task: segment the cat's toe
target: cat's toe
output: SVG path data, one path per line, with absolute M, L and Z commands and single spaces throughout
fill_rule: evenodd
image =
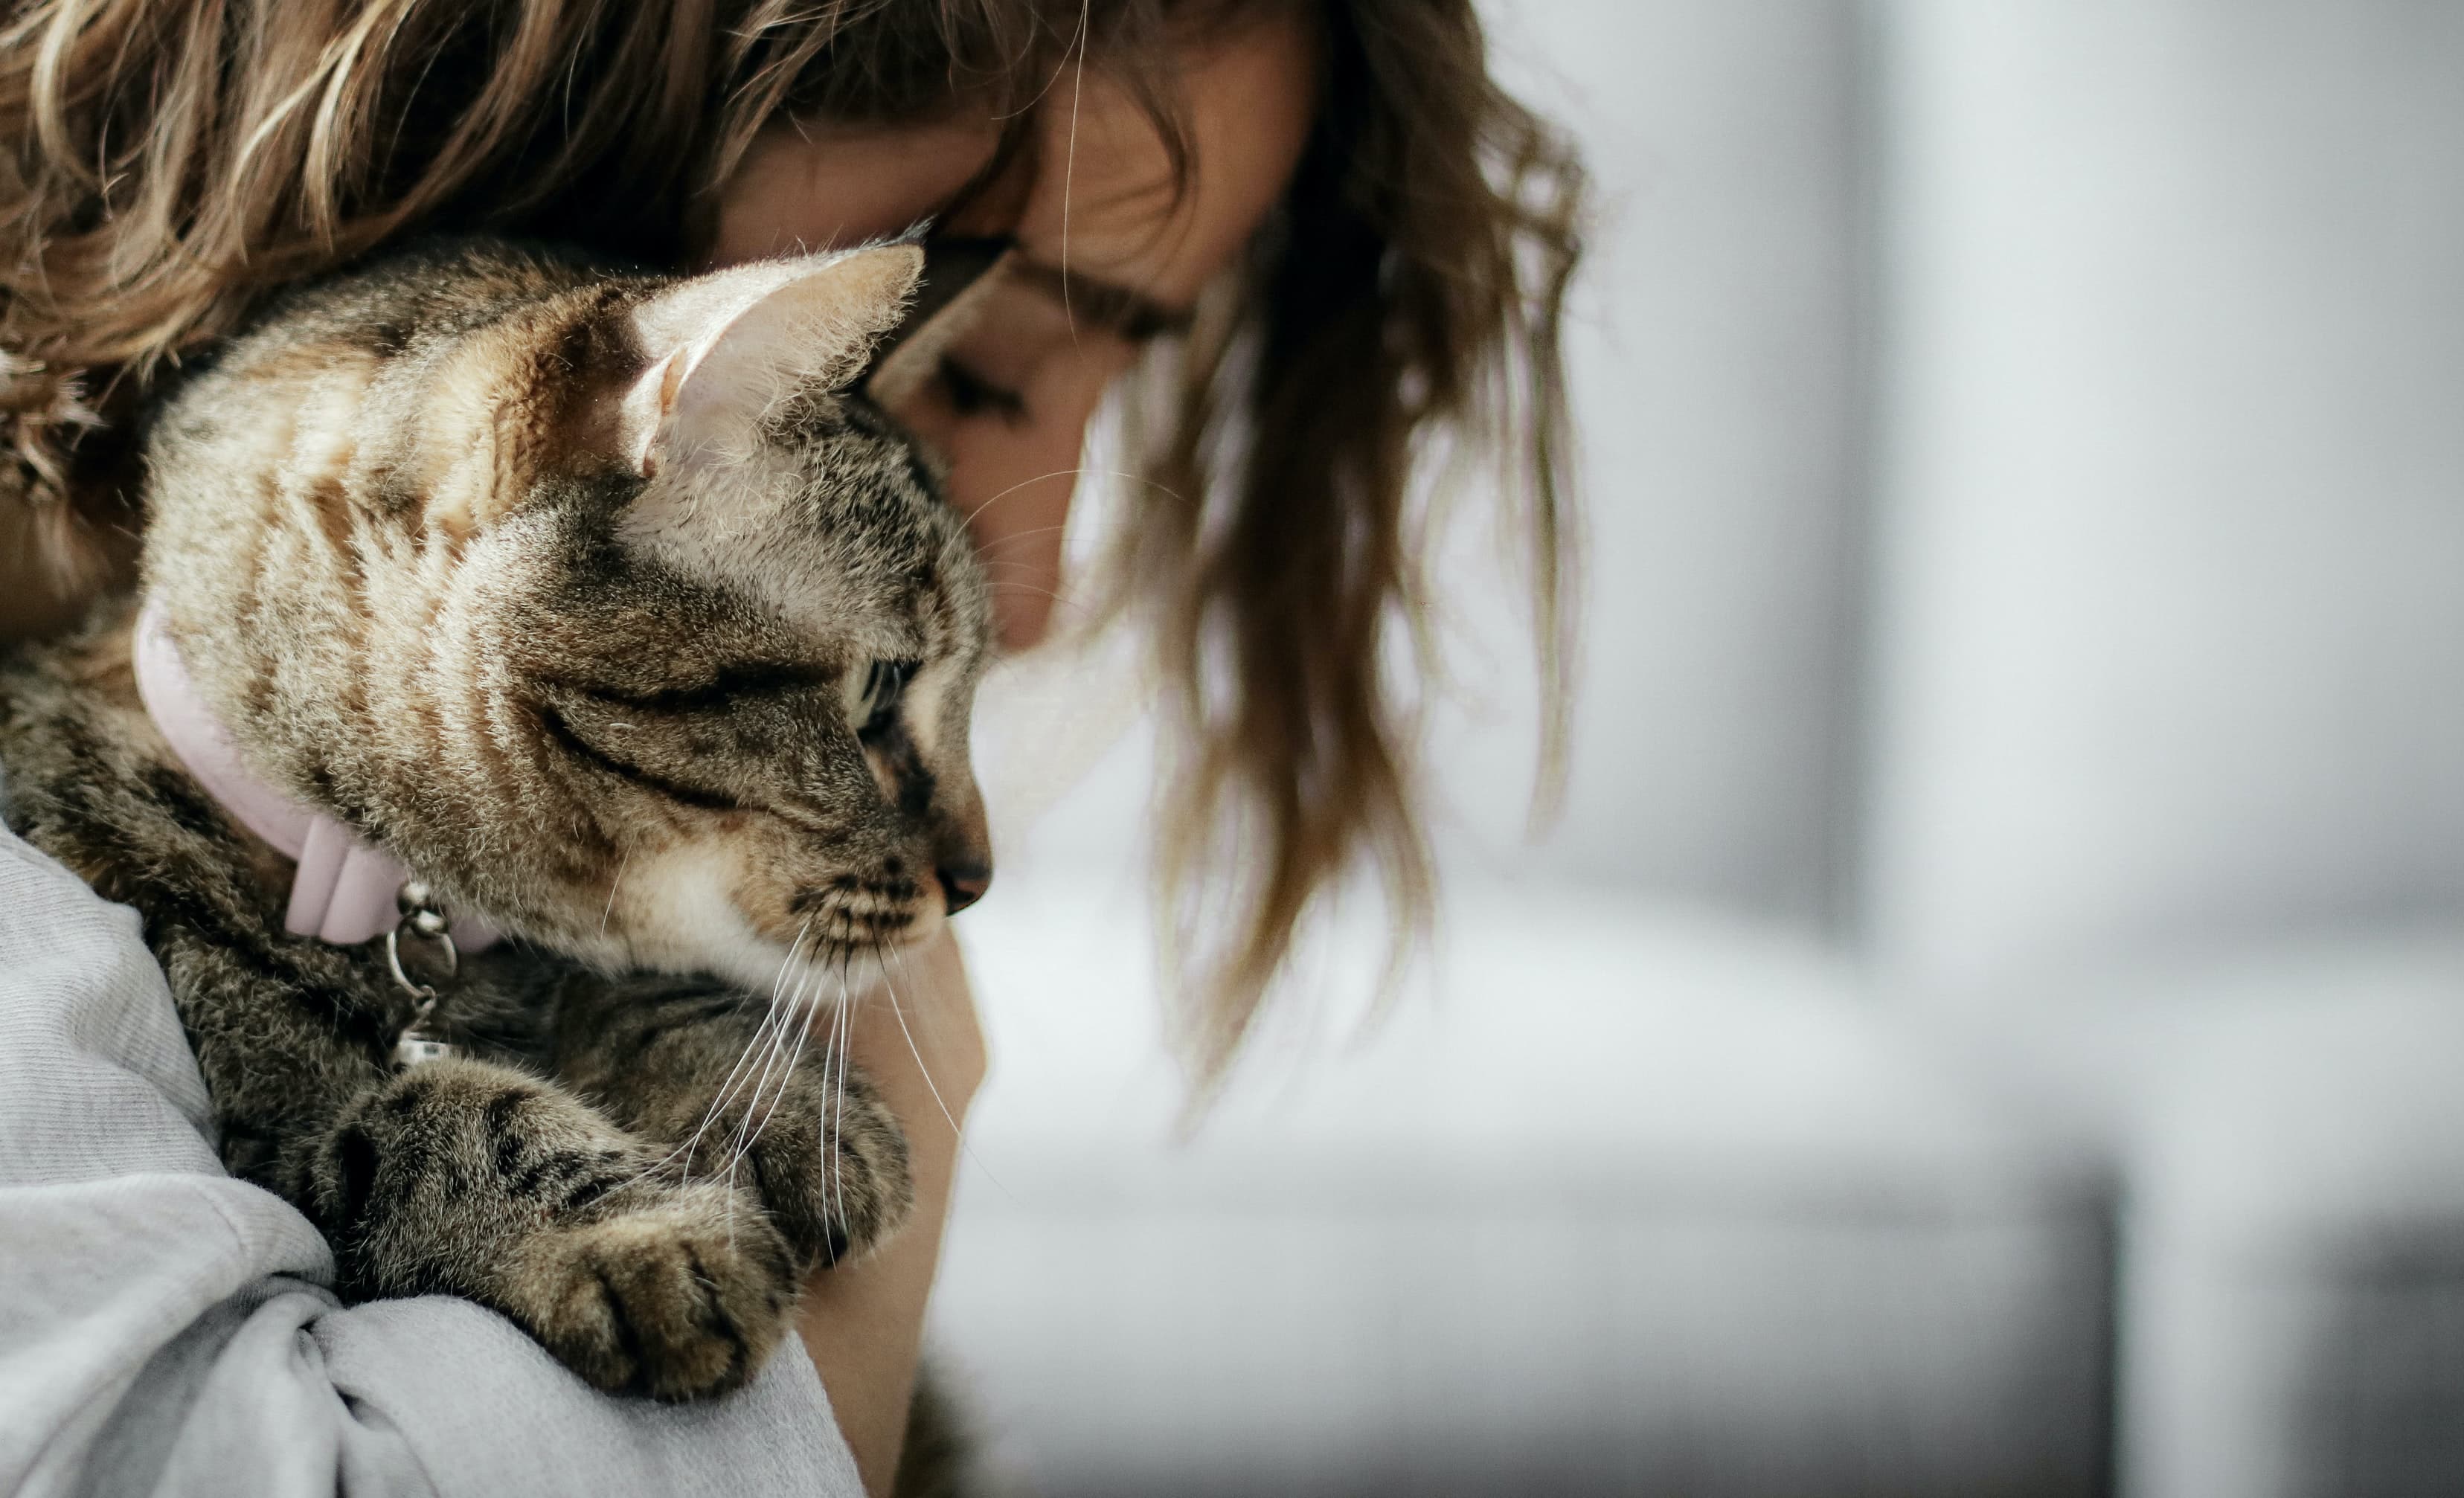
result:
M 835 1134 L 836 1150 L 829 1202 L 832 1230 L 830 1264 L 864 1255 L 892 1236 L 911 1212 L 913 1200 L 907 1137 L 891 1112 L 876 1099 L 867 1095 L 865 1108 L 838 1119 Z
M 775 1121 L 749 1151 L 754 1185 L 798 1254 L 807 1263 L 825 1267 L 862 1256 L 891 1237 L 912 1210 L 913 1190 L 906 1138 L 894 1116 L 860 1078 L 851 1078 L 843 1095 L 826 1090 L 814 1106 Z
M 545 1347 L 600 1389 L 680 1401 L 720 1394 L 747 1383 L 783 1335 L 793 1311 L 798 1280 L 794 1260 L 780 1233 L 743 1195 L 715 1184 L 674 1189 L 653 1203 L 543 1235 L 527 1276 L 532 1328 Z

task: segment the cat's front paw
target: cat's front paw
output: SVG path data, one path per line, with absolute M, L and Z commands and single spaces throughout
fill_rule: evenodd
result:
M 510 1309 L 561 1362 L 601 1389 L 681 1401 L 723 1393 L 747 1383 L 787 1331 L 800 1283 L 795 1259 L 783 1238 L 745 1195 L 719 1182 L 655 1186 L 653 1199 L 591 1221 L 541 1231 L 527 1244 L 503 1287 Z
M 639 978 L 605 986 L 582 986 L 564 1000 L 557 1070 L 574 1087 L 599 1098 L 627 1128 L 670 1150 L 686 1180 L 729 1182 L 754 1193 L 805 1267 L 828 1267 L 864 1255 L 894 1232 L 912 1209 L 913 1191 L 906 1134 L 870 1084 L 832 1043 L 779 1065 L 777 1019 L 762 1002 L 704 981 Z
M 817 1066 L 799 1069 L 794 1091 L 751 1142 L 744 1155 L 749 1181 L 800 1256 L 808 1264 L 827 1267 L 864 1255 L 891 1236 L 913 1209 L 913 1189 L 906 1137 L 896 1119 L 860 1073 Z
M 472 1060 L 440 1060 L 393 1076 L 346 1112 L 320 1149 L 313 1202 L 337 1243 L 345 1289 L 355 1296 L 441 1292 L 465 1295 L 504 1312 L 584 1378 L 601 1388 L 681 1399 L 717 1394 L 745 1383 L 786 1332 L 800 1284 L 799 1258 L 751 1192 L 719 1177 L 691 1178 L 562 1088 L 510 1068 Z

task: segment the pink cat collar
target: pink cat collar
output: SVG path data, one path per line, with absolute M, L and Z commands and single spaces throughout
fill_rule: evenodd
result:
M 148 598 L 138 619 L 133 649 L 137 686 L 146 710 L 190 775 L 243 826 L 297 863 L 285 922 L 286 931 L 339 945 L 356 945 L 391 932 L 402 918 L 395 900 L 409 873 L 397 858 L 361 840 L 337 819 L 297 804 L 249 769 L 225 726 L 212 715 L 184 665 L 159 600 Z M 497 939 L 498 933 L 466 914 L 452 921 L 453 943 L 463 952 L 478 951 Z

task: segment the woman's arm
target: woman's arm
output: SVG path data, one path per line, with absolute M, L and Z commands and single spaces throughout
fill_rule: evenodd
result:
M 914 1214 L 879 1252 L 858 1263 L 816 1274 L 807 1286 L 800 1331 L 870 1495 L 885 1498 L 895 1476 L 916 1374 L 926 1302 L 935 1273 L 964 1115 L 986 1067 L 983 1045 L 959 952 L 947 933 L 922 951 L 893 961 L 890 989 L 860 1002 L 854 1010 L 851 1053 L 907 1129 L 915 1196 Z

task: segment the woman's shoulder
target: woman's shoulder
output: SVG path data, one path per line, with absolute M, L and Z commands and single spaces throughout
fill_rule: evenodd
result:
M 0 827 L 0 1186 L 165 1171 L 221 1174 L 211 1146 L 209 1099 L 160 968 L 145 945 L 136 912 L 101 898 L 67 869 Z

